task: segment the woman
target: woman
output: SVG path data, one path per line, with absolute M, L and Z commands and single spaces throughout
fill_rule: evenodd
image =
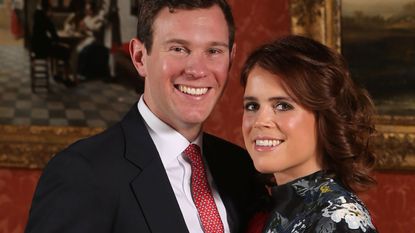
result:
M 104 9 L 94 1 L 86 1 L 85 8 L 85 15 L 79 24 L 79 29 L 86 37 L 76 46 L 76 53 L 73 57 L 73 63 L 79 75 L 79 79 L 83 80 L 93 78 L 105 78 L 109 77 L 109 68 L 108 64 L 109 60 L 109 49 L 105 47 L 102 43 L 106 23 Z
M 271 189 L 274 207 L 262 232 L 376 232 L 366 208 L 354 192 L 363 190 L 376 182 L 368 175 L 376 160 L 369 144 L 375 129 L 371 118 L 374 112 L 373 104 L 366 91 L 357 87 L 351 79 L 344 60 L 341 56 L 318 42 L 299 36 L 288 36 L 259 48 L 250 55 L 243 68 L 241 80 L 245 88 L 244 99 L 243 132 L 246 147 L 258 172 L 272 174 L 275 184 Z

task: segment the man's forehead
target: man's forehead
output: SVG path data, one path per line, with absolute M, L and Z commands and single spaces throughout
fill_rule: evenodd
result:
M 180 40 L 189 41 L 196 40 L 201 41 L 205 40 L 212 41 L 212 43 L 224 43 L 228 44 L 229 32 L 225 17 L 219 7 L 213 7 L 204 9 L 179 9 L 173 13 L 166 7 L 159 13 L 154 22 L 153 27 L 153 36 L 163 41 L 174 40 Z
M 223 20 L 226 26 L 227 24 L 226 19 L 224 14 L 220 7 L 216 4 L 206 8 L 193 8 L 189 9 L 185 8 L 174 8 L 164 7 L 159 11 L 154 19 L 153 26 L 154 27 L 158 21 L 163 21 L 163 19 L 169 19 L 181 17 L 185 17 L 188 15 L 192 17 L 195 17 L 191 20 L 194 21 L 199 18 L 201 20 L 205 18 L 208 19 L 212 17 L 217 17 L 223 19 Z

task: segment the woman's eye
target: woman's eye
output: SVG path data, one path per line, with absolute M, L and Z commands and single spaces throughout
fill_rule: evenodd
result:
M 294 108 L 291 104 L 284 102 L 279 102 L 281 103 L 277 103 L 274 107 L 276 110 L 281 111 L 285 111 L 292 110 Z
M 244 103 L 244 107 L 245 111 L 255 111 L 259 109 L 259 104 L 250 102 L 245 104 Z

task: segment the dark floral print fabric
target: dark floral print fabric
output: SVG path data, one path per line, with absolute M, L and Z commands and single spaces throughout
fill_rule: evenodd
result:
M 347 190 L 334 179 L 326 176 L 324 172 L 320 171 L 310 175 L 280 186 L 276 186 L 272 188 L 272 196 L 275 207 L 272 212 L 263 232 L 268 233 L 302 233 L 306 232 L 325 233 L 343 232 L 352 233 L 370 233 L 377 232 L 372 222 L 368 211 L 360 199 L 351 192 Z

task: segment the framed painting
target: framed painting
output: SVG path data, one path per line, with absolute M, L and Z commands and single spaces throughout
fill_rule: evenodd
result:
M 50 83 L 50 87 L 35 91 L 31 87 L 31 72 L 35 66 L 32 62 L 29 49 L 25 46 L 29 40 L 34 19 L 33 15 L 36 9 L 38 1 L 24 0 L 25 10 L 25 34 L 26 38 L 17 40 L 8 34 L 10 29 L 0 31 L 0 81 L 0 167 L 29 168 L 43 168 L 52 156 L 76 140 L 96 134 L 119 121 L 138 98 L 138 89 L 141 89 L 142 83 L 136 76 L 136 72 L 127 55 L 123 53 L 115 53 L 115 61 L 119 79 L 114 81 L 98 77 L 82 80 L 75 86 L 68 86 L 61 82 L 57 82 L 51 74 L 50 67 L 45 69 Z M 52 5 L 58 8 L 66 8 L 71 1 L 67 0 L 53 0 Z
M 401 0 L 393 1 L 387 0 L 371 1 L 349 0 L 291 0 L 290 4 L 291 22 L 292 33 L 313 38 L 342 53 L 347 60 L 354 80 L 366 88 L 373 98 L 377 109 L 376 124 L 377 132 L 375 146 L 378 159 L 377 169 L 389 170 L 415 170 L 415 68 L 415 25 L 415 3 L 410 0 Z

